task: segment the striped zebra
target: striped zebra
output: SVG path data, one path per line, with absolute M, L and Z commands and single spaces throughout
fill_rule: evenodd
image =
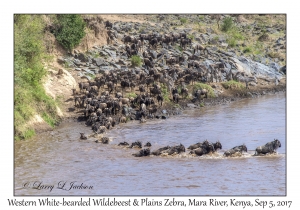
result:
M 249 85 L 248 87 L 249 82 L 254 81 L 256 84 L 257 82 L 257 81 L 256 77 L 247 77 L 239 75 L 237 77 L 237 81 L 240 82 L 245 82 L 246 86 L 246 89 L 249 89 Z

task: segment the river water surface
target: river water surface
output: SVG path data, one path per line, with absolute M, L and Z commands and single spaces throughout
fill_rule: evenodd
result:
M 53 131 L 40 134 L 31 140 L 15 143 L 15 179 L 15 195 L 158 195 L 286 195 L 286 98 L 284 93 L 264 96 L 256 99 L 244 99 L 230 104 L 185 111 L 181 115 L 164 120 L 158 120 L 148 121 L 144 124 L 133 122 L 117 126 L 107 134 L 114 139 L 107 145 L 94 142 L 94 137 L 84 141 L 79 139 L 79 132 L 91 133 L 91 128 L 76 122 L 65 122 Z M 130 149 L 117 146 L 118 143 L 125 141 L 129 142 L 140 141 L 144 144 L 149 141 L 152 145 L 151 150 L 166 146 L 173 146 L 182 143 L 186 148 L 192 144 L 206 140 L 213 142 L 220 141 L 223 148 L 211 156 L 194 157 L 186 153 L 173 156 L 132 157 L 132 153 L 137 153 L 139 149 Z M 255 148 L 275 139 L 279 139 L 282 145 L 277 151 L 278 155 L 253 156 Z M 245 143 L 249 151 L 241 157 L 231 158 L 222 157 L 224 151 Z M 81 184 L 87 188 L 84 189 L 75 188 Z

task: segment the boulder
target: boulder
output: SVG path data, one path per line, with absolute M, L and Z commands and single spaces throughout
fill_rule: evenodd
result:
M 99 67 L 101 64 L 105 64 L 103 63 L 105 62 L 103 58 L 94 58 L 93 57 L 92 62 Z

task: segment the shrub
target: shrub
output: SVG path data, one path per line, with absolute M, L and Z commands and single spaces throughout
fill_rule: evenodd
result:
M 142 60 L 139 56 L 135 55 L 134 54 L 131 58 L 131 63 L 133 67 L 137 67 L 142 65 Z
M 230 47 L 234 47 L 238 44 L 237 43 L 236 39 L 232 38 L 228 38 L 230 39 L 227 39 L 227 42 Z
M 248 46 L 249 47 L 245 47 L 243 51 L 243 53 L 252 53 L 252 48 Z
M 180 18 L 181 25 L 182 24 L 188 23 L 186 22 L 188 21 L 187 18 Z
M 126 96 L 128 98 L 133 97 L 134 98 L 138 97 L 137 96 L 135 92 L 129 92 L 131 93 L 127 93 Z
M 166 85 L 165 84 L 161 84 L 161 90 L 163 98 L 165 102 L 170 102 L 169 95 L 169 93 Z
M 221 83 L 224 88 L 227 89 L 242 89 L 246 87 L 241 83 L 234 80 L 229 80 L 231 81 L 223 82 Z
M 233 21 L 231 17 L 226 17 L 223 21 L 221 28 L 222 31 L 226 32 L 230 30 L 233 26 Z
M 68 15 L 61 14 L 63 15 L 58 15 L 57 20 L 57 24 L 58 24 L 57 28 L 54 33 L 58 42 L 67 50 L 71 50 L 79 44 L 81 40 L 85 35 L 85 23 L 80 15 L 76 14 L 66 14 Z
M 205 18 L 204 15 L 199 15 L 198 18 L 199 16 L 199 20 L 204 21 Z

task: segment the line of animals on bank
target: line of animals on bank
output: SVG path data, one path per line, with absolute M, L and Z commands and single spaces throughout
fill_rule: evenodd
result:
M 148 156 L 153 155 L 158 156 L 164 154 L 170 155 L 179 154 L 186 151 L 184 145 L 180 144 L 172 147 L 168 146 L 163 147 L 151 152 L 149 148 L 152 146 L 150 142 L 148 142 L 143 146 L 148 148 L 141 149 L 143 147 L 141 142 L 137 141 L 130 144 L 125 141 L 118 144 L 118 146 L 124 146 L 128 148 L 140 148 L 141 150 L 137 153 L 131 155 L 138 157 Z M 216 152 L 218 149 L 222 149 L 222 145 L 218 140 L 216 143 L 212 143 L 206 140 L 205 141 L 196 143 L 197 144 L 190 145 L 187 149 L 191 151 L 188 153 L 197 156 L 201 156 L 212 153 Z M 257 147 L 254 155 L 264 155 L 270 153 L 270 154 L 275 153 L 278 148 L 281 147 L 281 143 L 278 139 L 274 139 L 274 141 L 269 142 L 264 145 Z M 231 157 L 242 156 L 243 152 L 247 152 L 247 148 L 245 144 L 238 146 L 234 147 L 224 152 L 223 156 L 227 157 Z M 104 144 L 109 144 L 109 137 L 102 137 L 100 141 L 96 139 L 96 143 L 102 142 Z M 86 140 L 87 138 L 82 132 L 80 139 Z

